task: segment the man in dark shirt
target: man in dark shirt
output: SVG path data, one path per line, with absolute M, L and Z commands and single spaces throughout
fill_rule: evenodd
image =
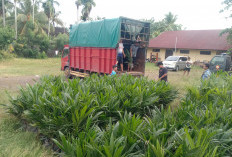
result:
M 167 75 L 168 71 L 165 67 L 164 67 L 162 62 L 158 62 L 158 65 L 160 69 L 159 70 L 159 78 L 162 82 L 163 81 L 167 82 L 167 77 L 168 73 Z

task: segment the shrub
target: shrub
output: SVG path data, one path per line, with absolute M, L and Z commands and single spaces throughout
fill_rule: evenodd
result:
M 37 53 L 36 59 L 37 58 L 38 59 L 46 59 L 47 57 L 46 53 L 44 51 L 41 53 Z
M 6 27 L 2 27 L 4 28 L 0 28 L 0 49 L 7 49 L 9 45 L 13 42 L 14 38 L 14 33 L 13 29 Z
M 170 108 L 162 108 L 175 98 L 176 92 L 170 85 L 163 82 L 158 82 L 150 81 L 145 78 L 134 78 L 130 76 L 114 77 L 107 76 L 103 77 L 93 76 L 83 80 L 76 79 L 66 82 L 60 77 L 45 77 L 33 86 L 28 85 L 26 89 L 21 89 L 19 96 L 15 99 L 11 99 L 12 105 L 9 106 L 9 112 L 15 115 L 25 118 L 40 129 L 42 133 L 53 139 L 56 144 L 60 147 L 67 156 L 100 156 L 156 156 L 160 157 L 169 156 L 174 156 L 178 157 L 187 156 L 208 156 L 212 157 L 221 156 L 232 156 L 232 142 L 231 138 L 232 134 L 232 115 L 231 111 L 232 93 L 232 76 L 225 74 L 213 75 L 210 79 L 203 81 L 200 87 L 190 87 L 186 96 L 182 101 L 180 106 L 175 111 L 171 111 Z
M 0 61 L 6 59 L 10 59 L 14 57 L 14 55 L 13 54 L 8 52 L 4 50 L 0 50 Z
M 56 37 L 54 39 L 54 49 L 59 50 L 57 51 L 62 51 L 64 47 L 65 44 L 66 46 L 69 42 L 69 36 L 66 34 L 61 34 L 61 33 Z

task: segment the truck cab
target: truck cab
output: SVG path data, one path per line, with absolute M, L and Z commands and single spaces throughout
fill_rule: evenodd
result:
M 69 67 L 69 45 L 64 45 L 64 48 L 62 52 L 61 59 L 61 70 L 64 71 L 65 71 L 65 69 Z
M 220 54 L 222 55 L 218 55 L 214 56 L 210 62 L 210 68 L 209 68 L 212 72 L 216 72 L 220 70 L 223 71 L 228 71 L 228 72 L 232 70 L 231 68 L 232 68 L 231 60 L 231 56 L 227 54 Z

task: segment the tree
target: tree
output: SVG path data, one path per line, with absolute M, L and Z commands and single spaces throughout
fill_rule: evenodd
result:
M 14 0 L 14 4 L 15 16 L 15 39 L 17 39 L 18 28 L 17 25 L 17 0 Z
M 90 13 L 92 9 L 92 7 L 95 7 L 96 5 L 94 1 L 95 0 L 78 0 L 76 1 L 77 11 L 78 11 L 80 6 L 83 6 L 81 19 L 84 21 L 87 21 L 89 18 Z
M 5 26 L 5 6 L 4 1 L 6 0 L 2 0 L 2 9 L 3 23 L 4 28 Z
M 51 19 L 55 14 L 56 13 L 55 10 L 54 5 L 58 5 L 59 7 L 59 3 L 57 1 L 53 0 L 47 0 L 43 3 L 42 7 L 43 6 L 45 14 L 47 15 L 48 19 L 48 38 L 50 34 L 51 23 Z
M 231 45 L 232 43 L 232 27 L 228 28 L 227 28 L 223 30 L 220 34 L 220 36 L 225 35 L 223 34 L 227 34 L 227 40 Z M 232 11 L 230 9 L 232 6 L 232 0 L 225 0 L 223 1 L 224 9 L 221 10 L 221 12 L 230 11 Z M 232 13 L 230 12 L 229 14 L 229 18 L 231 18 L 232 17 Z
M 81 5 L 81 4 L 80 0 L 78 0 L 75 2 L 77 9 L 77 24 L 79 21 L 79 9 Z
M 13 42 L 14 37 L 14 33 L 12 29 L 8 27 L 3 27 L 5 28 L 0 28 L 0 50 L 5 49 Z
M 170 11 L 167 15 L 166 13 L 164 20 L 163 18 L 163 22 L 165 27 L 165 31 L 172 31 L 181 30 L 182 26 L 183 25 L 176 24 L 177 16 L 172 14 Z
M 172 14 L 172 13 L 168 12 L 170 13 L 166 14 L 164 19 L 160 21 L 158 21 L 156 22 L 154 18 L 148 19 L 142 19 L 142 21 L 145 21 L 150 23 L 150 37 L 152 38 L 156 37 L 162 33 L 162 32 L 169 31 L 173 31 L 180 30 L 182 29 L 182 25 L 178 24 L 176 24 L 177 16 Z
M 47 22 L 47 18 L 44 12 L 38 12 L 38 10 L 37 9 L 33 10 L 35 11 L 34 15 L 35 14 L 34 24 L 33 25 L 32 14 L 32 9 L 33 5 L 31 1 L 32 0 L 24 0 L 20 5 L 19 13 L 17 17 L 18 21 L 18 30 L 20 35 L 22 35 L 26 33 L 26 28 L 28 25 L 26 24 L 30 21 L 32 21 L 33 27 L 35 32 L 38 32 L 42 34 L 45 34 L 45 32 L 44 30 L 46 26 Z

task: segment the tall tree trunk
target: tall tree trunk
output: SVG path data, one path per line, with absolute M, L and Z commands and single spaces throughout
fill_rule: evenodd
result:
M 14 3 L 15 15 L 15 38 L 17 41 L 17 8 L 16 3 L 17 5 L 17 0 L 14 0 L 15 5 Z
M 34 24 L 34 14 L 35 4 L 35 0 L 32 0 L 33 4 L 33 18 L 32 16 L 33 20 L 33 26 Z
M 3 18 L 3 25 L 5 28 L 6 23 L 5 22 L 5 7 L 4 0 L 2 0 L 2 4 Z
M 78 24 L 80 19 L 79 16 L 79 9 L 80 5 L 81 5 L 79 1 L 77 0 L 76 2 L 77 14 L 77 22 Z
M 50 35 L 50 18 L 48 18 L 48 38 Z

